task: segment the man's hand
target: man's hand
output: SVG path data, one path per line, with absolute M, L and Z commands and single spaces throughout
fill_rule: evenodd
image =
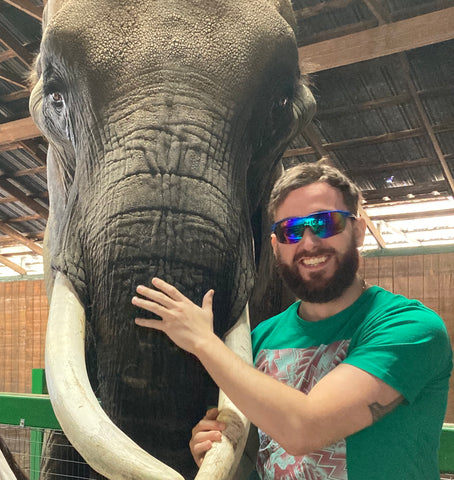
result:
M 211 448 L 214 442 L 220 442 L 222 437 L 222 432 L 226 426 L 223 422 L 216 421 L 219 412 L 217 408 L 213 408 L 208 410 L 205 416 L 192 430 L 192 437 L 189 444 L 192 455 L 198 467 L 200 467 L 207 451 Z
M 145 309 L 160 316 L 162 320 L 135 318 L 135 324 L 163 331 L 175 343 L 181 348 L 196 355 L 199 345 L 213 338 L 213 322 L 212 303 L 214 291 L 210 290 L 205 294 L 201 307 L 197 306 L 173 286 L 157 278 L 152 278 L 152 284 L 156 290 L 141 285 L 137 287 L 137 293 L 147 298 L 133 297 L 132 304 Z

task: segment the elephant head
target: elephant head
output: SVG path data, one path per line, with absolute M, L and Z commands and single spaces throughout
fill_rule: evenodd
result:
M 254 284 L 255 266 L 251 216 L 258 208 L 274 167 L 289 141 L 314 114 L 314 101 L 299 71 L 291 4 L 286 0 L 48 0 L 42 42 L 36 65 L 36 83 L 29 102 L 32 116 L 49 141 L 48 174 L 50 213 L 46 235 L 46 281 L 52 300 L 51 311 L 60 316 L 59 304 L 73 320 L 55 319 L 56 328 L 72 325 L 85 335 L 86 352 L 71 330 L 62 333 L 48 332 L 46 357 L 71 369 L 85 354 L 89 381 L 106 414 L 100 421 L 89 417 L 87 433 L 74 420 L 69 439 L 95 469 L 114 478 L 178 478 L 166 467 L 154 476 L 109 473 L 110 464 L 108 453 L 94 453 L 89 438 L 95 443 L 108 430 L 107 444 L 116 434 L 122 450 L 132 451 L 123 433 L 110 433 L 109 418 L 142 448 L 189 476 L 193 466 L 187 447 L 191 428 L 217 396 L 214 386 L 195 358 L 174 347 L 159 331 L 145 331 L 134 325 L 133 319 L 137 314 L 129 303 L 137 285 L 158 276 L 170 282 L 197 303 L 209 288 L 214 288 L 215 332 L 222 337 L 235 326 L 246 306 Z M 47 380 L 58 417 L 61 401 L 69 412 L 76 412 L 98 401 L 73 393 L 74 384 L 89 383 L 64 371 Z M 65 285 L 64 301 L 57 294 Z M 55 368 L 46 360 L 48 375 Z M 67 419 L 59 418 L 64 430 Z

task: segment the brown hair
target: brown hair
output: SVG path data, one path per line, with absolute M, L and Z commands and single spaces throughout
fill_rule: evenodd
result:
M 305 186 L 318 182 L 324 182 L 340 191 L 347 209 L 352 213 L 357 214 L 361 197 L 361 193 L 358 187 L 342 173 L 337 169 L 320 161 L 316 163 L 302 163 L 294 167 L 285 170 L 281 176 L 276 182 L 272 190 L 268 206 L 268 212 L 270 220 L 274 222 L 274 216 L 276 211 L 284 201 L 290 192 L 299 188 Z

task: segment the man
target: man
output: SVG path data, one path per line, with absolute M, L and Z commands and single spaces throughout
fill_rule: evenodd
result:
M 322 164 L 303 164 L 286 171 L 276 184 L 271 194 L 269 212 L 273 222 L 271 241 L 280 275 L 300 300 L 278 315 L 260 324 L 252 333 L 255 369 L 245 364 L 213 334 L 211 308 L 213 292 L 207 292 L 200 309 L 173 287 L 158 279 L 153 279 L 154 290 L 142 286 L 136 291 L 147 299 L 134 298 L 132 303 L 160 315 L 163 321 L 136 319 L 137 324 L 162 330 L 178 345 L 197 356 L 217 384 L 259 429 L 260 441 L 257 462 L 257 471 L 261 479 L 438 480 L 437 453 L 440 433 L 446 408 L 449 376 L 452 368 L 452 352 L 445 326 L 438 316 L 419 302 L 386 291 L 376 286 L 368 287 L 358 275 L 359 251 L 365 236 L 365 221 L 357 216 L 360 195 L 358 189 L 336 169 Z M 219 437 L 221 426 L 214 420 L 212 411 L 194 430 L 191 449 L 199 465 L 207 448 Z

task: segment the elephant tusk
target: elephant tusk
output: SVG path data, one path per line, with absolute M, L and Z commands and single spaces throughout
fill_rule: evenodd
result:
M 63 274 L 58 273 L 55 279 L 52 295 L 46 338 L 45 364 L 47 384 L 50 397 L 57 419 L 69 440 L 90 466 L 99 473 L 112 480 L 184 480 L 180 474 L 147 453 L 116 427 L 101 408 L 91 388 L 85 365 L 85 315 L 84 308 L 75 294 L 69 281 Z
M 233 477 L 241 459 L 248 435 L 250 424 L 247 419 L 224 393 L 220 390 L 218 406 L 220 412 L 217 419 L 226 423 L 226 428 L 222 433 L 222 440 L 213 444 L 212 448 L 206 454 L 195 480 L 227 480 Z M 252 352 L 248 306 L 246 306 L 237 322 L 226 334 L 224 340 L 226 345 L 246 362 L 252 365 Z
M 0 451 L 0 479 L 5 480 L 16 480 L 16 477 L 10 468 L 8 463 L 1 450 Z

